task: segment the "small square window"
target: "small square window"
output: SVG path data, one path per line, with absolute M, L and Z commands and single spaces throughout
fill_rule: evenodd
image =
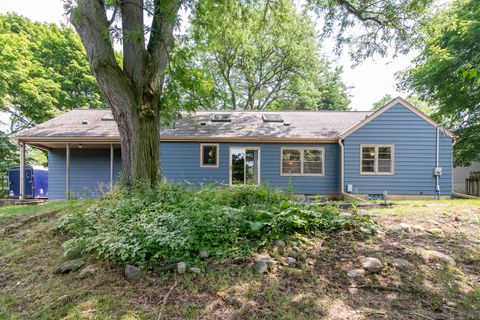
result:
M 218 157 L 219 145 L 217 144 L 201 144 L 200 149 L 200 166 L 203 167 L 218 167 Z
M 393 175 L 393 145 L 362 145 L 360 153 L 361 155 L 361 174 L 368 175 Z

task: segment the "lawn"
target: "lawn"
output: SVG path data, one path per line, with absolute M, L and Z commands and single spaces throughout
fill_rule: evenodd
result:
M 0 207 L 0 319 L 159 319 L 320 319 L 480 319 L 480 200 L 444 200 L 440 201 L 401 201 L 388 208 L 367 208 L 359 210 L 364 214 L 372 215 L 378 226 L 376 233 L 343 231 L 328 238 L 315 238 L 301 248 L 308 257 L 309 266 L 304 270 L 287 267 L 262 275 L 256 275 L 251 272 L 251 261 L 235 265 L 230 260 L 217 264 L 205 264 L 201 274 L 186 273 L 181 275 L 172 273 L 146 272 L 141 280 L 132 283 L 123 279 L 123 265 L 115 265 L 90 256 L 86 264 L 95 266 L 96 272 L 91 278 L 79 279 L 79 271 L 64 275 L 55 274 L 54 270 L 64 261 L 62 245 L 67 238 L 53 229 L 69 203 L 57 202 L 39 206 Z M 354 279 L 347 276 L 348 271 L 360 266 L 359 259 L 365 256 L 378 257 L 383 263 L 384 269 L 378 274 L 367 274 L 364 278 Z M 423 256 L 425 250 L 435 250 L 455 258 L 456 266 Z M 406 259 L 408 263 L 406 267 L 395 267 L 391 261 L 396 258 Z

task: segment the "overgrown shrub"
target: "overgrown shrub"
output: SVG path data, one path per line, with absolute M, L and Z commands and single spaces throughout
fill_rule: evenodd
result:
M 339 209 L 332 204 L 294 202 L 290 194 L 271 190 L 264 186 L 206 187 L 199 189 L 164 183 L 154 190 L 147 188 L 128 192 L 119 188 L 104 198 L 86 206 L 81 203 L 75 206 L 62 218 L 57 227 L 72 236 L 64 245 L 65 254 L 70 255 L 83 254 L 91 252 L 113 261 L 143 264 L 153 261 L 171 262 L 197 260 L 199 249 L 204 249 L 217 258 L 232 256 L 247 255 L 281 237 L 298 233 L 305 234 L 314 234 L 320 232 L 329 232 L 352 227 L 359 222 L 365 222 L 366 217 L 354 215 L 349 216 L 341 215 Z

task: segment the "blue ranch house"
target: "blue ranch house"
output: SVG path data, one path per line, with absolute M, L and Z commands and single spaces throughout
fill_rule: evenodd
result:
M 339 111 L 199 111 L 195 113 L 186 113 L 168 128 L 162 130 L 160 136 L 162 169 L 167 180 L 195 185 L 214 184 L 234 185 L 263 183 L 273 188 L 291 189 L 296 194 L 305 196 L 316 195 L 340 198 L 358 197 L 365 198 L 378 198 L 385 194 L 392 198 L 417 198 L 450 197 L 452 190 L 452 147 L 455 136 L 402 98 L 397 98 L 375 112 Z M 49 169 L 48 182 L 50 199 L 64 199 L 68 195 L 79 197 L 98 197 L 118 180 L 121 164 L 120 140 L 116 124 L 108 110 L 88 109 L 76 109 L 20 133 L 17 138 L 21 148 L 21 167 L 25 166 L 25 144 L 48 151 Z

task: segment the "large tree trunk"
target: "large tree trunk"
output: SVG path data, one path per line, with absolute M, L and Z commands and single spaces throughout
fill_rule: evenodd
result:
M 123 69 L 119 66 L 115 58 L 109 30 L 110 24 L 107 18 L 104 0 L 77 0 L 75 5 L 71 10 L 71 21 L 81 38 L 92 70 L 111 108 L 119 130 L 122 152 L 122 178 L 129 186 L 142 181 L 154 185 L 161 181 L 160 150 L 160 118 L 159 105 L 164 79 L 164 74 L 168 61 L 168 53 L 173 45 L 173 30 L 181 0 L 154 1 L 155 11 L 150 33 L 150 39 L 146 49 L 145 45 L 143 17 L 144 13 L 143 0 L 118 1 L 122 22 L 123 48 Z

